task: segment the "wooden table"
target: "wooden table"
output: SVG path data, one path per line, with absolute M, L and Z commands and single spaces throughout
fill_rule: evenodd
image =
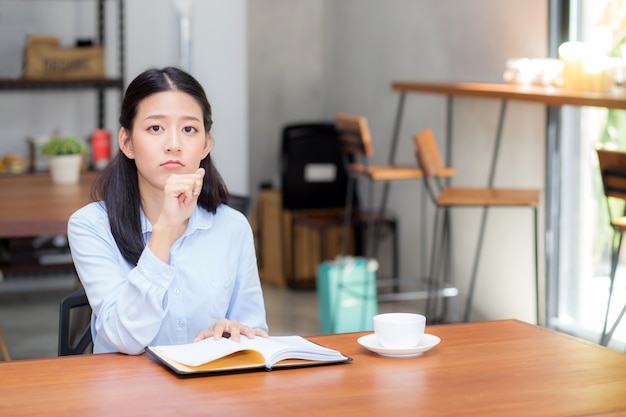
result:
M 443 339 L 440 344 L 420 357 L 399 359 L 382 357 L 368 351 L 355 342 L 362 333 L 316 336 L 309 339 L 341 351 L 354 359 L 351 363 L 331 366 L 200 377 L 178 377 L 146 356 L 128 356 L 120 354 L 89 355 L 17 361 L 0 363 L 0 415 L 93 416 L 155 416 L 168 415 L 275 416 L 447 416 L 514 417 L 561 416 L 611 416 L 626 415 L 626 354 L 518 321 L 507 320 L 492 322 L 429 326 L 426 331 Z
M 560 122 L 560 108 L 564 106 L 587 106 L 626 110 L 626 98 L 605 93 L 601 93 L 560 89 L 552 87 L 531 86 L 497 83 L 443 82 L 428 82 L 394 81 L 391 85 L 392 90 L 399 93 L 399 100 L 391 143 L 390 162 L 394 161 L 403 114 L 406 95 L 413 93 L 447 95 L 446 116 L 446 161 L 451 164 L 453 104 L 453 97 L 470 97 L 500 100 L 501 104 L 490 171 L 487 186 L 493 186 L 507 104 L 509 100 L 537 103 L 548 107 L 548 119 L 546 149 L 545 223 L 545 260 L 546 270 L 545 301 L 546 307 L 541 321 L 538 313 L 537 321 L 549 326 L 550 320 L 556 313 L 557 298 L 556 283 L 558 272 L 559 235 L 560 197 L 561 177 L 560 173 L 561 159 L 561 147 L 558 129 Z
M 79 208 L 90 202 L 90 186 L 98 173 L 89 171 L 81 173 L 80 183 L 71 185 L 61 185 L 53 184 L 50 176 L 46 174 L 11 176 L 0 177 L 0 237 L 10 238 L 17 237 L 31 237 L 43 235 L 67 234 L 67 222 L 71 214 Z

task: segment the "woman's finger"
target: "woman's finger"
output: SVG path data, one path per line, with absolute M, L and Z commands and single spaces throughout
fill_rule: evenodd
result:
M 264 330 L 259 328 L 255 328 L 253 329 L 252 330 L 254 335 L 257 336 L 265 337 L 269 337 L 268 333 Z
M 194 338 L 194 342 L 198 342 L 205 339 L 210 338 L 213 334 L 212 328 L 209 328 L 202 331 Z
M 220 319 L 212 326 L 213 330 L 213 338 L 216 340 L 220 339 L 225 333 L 229 333 L 228 325 L 228 321 L 224 318 L 221 319 Z

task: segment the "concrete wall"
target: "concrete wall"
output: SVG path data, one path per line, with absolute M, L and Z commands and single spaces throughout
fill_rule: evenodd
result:
M 389 87 L 393 80 L 501 82 L 506 60 L 515 57 L 545 57 L 547 53 L 547 0 L 481 0 L 460 1 L 390 0 L 383 2 L 371 0 L 314 1 L 256 0 L 249 3 L 250 92 L 251 168 L 251 186 L 254 191 L 261 180 L 277 179 L 280 130 L 284 124 L 301 120 L 332 119 L 335 112 L 342 111 L 364 115 L 368 118 L 375 142 L 375 162 L 387 162 L 398 97 Z M 473 319 L 513 317 L 529 321 L 534 321 L 532 237 L 532 217 L 527 210 L 505 209 L 490 212 Z M 542 106 L 510 102 L 495 183 L 502 186 L 544 187 L 545 110 Z M 455 100 L 453 132 L 453 162 L 459 173 L 455 185 L 486 185 L 500 103 L 492 100 L 462 98 Z M 419 181 L 392 185 L 390 210 L 398 215 L 401 225 L 401 275 L 406 276 L 425 275 L 430 247 L 432 208 L 424 215 L 422 185 Z M 397 156 L 397 162 L 415 163 L 411 136 L 429 126 L 441 140 L 445 133 L 445 97 L 433 95 L 412 95 L 407 99 Z M 481 211 L 464 209 L 453 215 L 457 283 L 465 293 Z M 422 216 L 426 216 L 427 226 L 422 228 Z M 381 249 L 381 263 L 387 261 Z

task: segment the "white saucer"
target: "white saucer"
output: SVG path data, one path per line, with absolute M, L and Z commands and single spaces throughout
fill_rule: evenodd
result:
M 392 357 L 413 357 L 422 355 L 425 352 L 431 349 L 441 342 L 440 338 L 436 336 L 425 333 L 420 342 L 417 346 L 409 348 L 403 348 L 399 349 L 395 348 L 384 348 L 379 342 L 374 333 L 360 337 L 357 341 L 359 344 L 371 351 L 383 356 Z

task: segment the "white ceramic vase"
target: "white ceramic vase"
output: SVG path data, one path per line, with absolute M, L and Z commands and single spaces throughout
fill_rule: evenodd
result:
M 76 154 L 72 155 L 62 155 L 51 157 L 49 157 L 49 165 L 52 181 L 57 184 L 74 184 L 79 181 L 82 162 L 83 158 L 81 154 Z

